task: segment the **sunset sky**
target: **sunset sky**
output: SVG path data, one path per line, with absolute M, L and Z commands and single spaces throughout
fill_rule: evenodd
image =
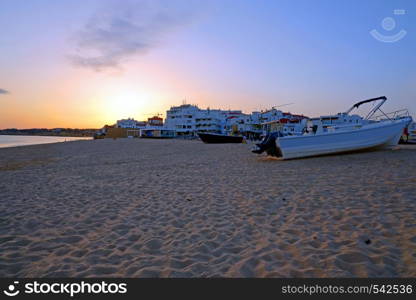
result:
M 122 118 L 132 117 L 141 120 L 157 113 L 164 114 L 169 107 L 186 101 L 204 108 L 240 109 L 249 112 L 287 103 L 295 103 L 281 109 L 313 116 L 344 111 L 356 101 L 384 95 L 390 99 L 385 111 L 408 108 L 416 118 L 416 1 L 360 0 L 341 1 L 321 0 L 200 0 L 132 0 L 128 1 L 84 0 L 0 0 L 0 128 L 65 127 L 98 128 Z M 372 36 L 370 31 L 375 29 L 388 39 L 405 30 L 405 35 L 397 42 L 383 42 Z M 396 9 L 402 9 L 401 13 L 393 14 Z

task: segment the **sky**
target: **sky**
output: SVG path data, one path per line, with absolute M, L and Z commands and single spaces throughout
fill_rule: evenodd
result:
M 384 95 L 389 98 L 384 110 L 389 111 L 406 108 L 416 117 L 416 0 L 359 0 L 341 1 L 319 0 L 100 0 L 0 0 L 0 128 L 54 128 L 58 127 L 97 128 L 128 116 L 142 121 L 155 114 L 163 114 L 172 106 L 184 103 L 196 104 L 203 108 L 239 109 L 247 113 L 286 104 L 281 110 L 307 115 L 311 117 L 345 111 L 357 101 Z

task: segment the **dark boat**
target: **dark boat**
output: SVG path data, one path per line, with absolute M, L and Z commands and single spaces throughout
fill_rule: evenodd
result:
M 204 143 L 217 143 L 215 144 L 222 143 L 242 143 L 243 141 L 243 137 L 241 136 L 232 136 L 220 134 L 208 133 L 198 133 L 198 135 Z

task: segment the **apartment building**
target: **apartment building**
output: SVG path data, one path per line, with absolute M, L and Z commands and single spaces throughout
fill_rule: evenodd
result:
M 174 106 L 169 109 L 166 114 L 166 120 L 165 125 L 167 129 L 175 130 L 177 135 L 195 136 L 197 132 L 207 132 L 218 133 L 223 132 L 223 128 L 225 124 L 224 117 L 221 110 L 201 109 L 195 105 L 186 104 L 179 106 Z

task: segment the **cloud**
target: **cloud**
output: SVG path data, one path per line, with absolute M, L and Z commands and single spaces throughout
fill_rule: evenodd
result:
M 162 44 L 169 34 L 193 22 L 195 14 L 195 6 L 189 4 L 196 3 L 189 0 L 173 0 L 167 1 L 159 0 L 137 0 L 135 1 L 118 1 L 109 7 L 95 14 L 75 36 L 75 41 L 78 48 L 74 54 L 69 55 L 69 59 L 74 65 L 100 71 L 112 68 L 121 68 L 122 63 L 126 60 L 136 55 L 142 55 L 147 53 L 154 48 Z
M 1 89 L 0 87 L 0 95 L 9 94 L 10 94 L 10 92 L 4 89 Z

